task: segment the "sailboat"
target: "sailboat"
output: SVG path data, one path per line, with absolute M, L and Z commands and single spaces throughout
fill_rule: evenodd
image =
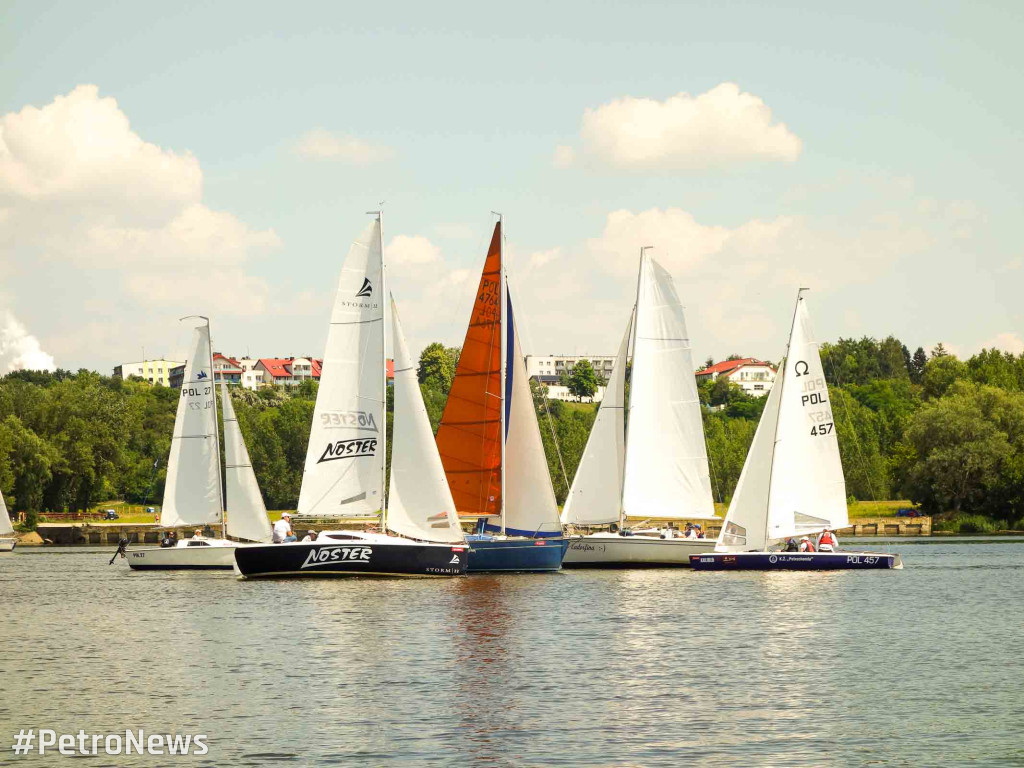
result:
M 335 518 L 380 518 L 380 532 L 340 530 L 320 532 L 314 542 L 292 542 L 242 548 L 235 552 L 235 572 L 245 577 L 377 575 L 450 576 L 465 572 L 467 548 L 433 438 L 416 375 L 416 364 L 410 355 L 393 299 L 386 302 L 380 213 L 352 245 L 342 269 L 333 310 L 298 504 L 298 515 Z M 390 491 L 385 504 L 386 398 L 385 328 L 390 317 L 394 354 L 394 407 Z
M 0 493 L 0 552 L 8 552 L 13 551 L 16 545 L 16 539 L 13 537 L 14 531 L 2 493 Z
M 675 520 L 711 519 L 715 518 L 701 412 L 683 308 L 670 275 L 643 247 L 641 251 L 635 304 L 608 385 L 562 513 L 562 523 L 576 527 L 609 525 L 609 530 L 571 538 L 563 564 L 567 567 L 634 567 L 689 566 L 691 554 L 712 551 L 713 539 L 685 538 L 674 527 L 627 530 L 626 516 Z M 625 404 L 625 376 L 631 335 L 633 351 L 628 410 L 628 433 L 624 437 Z
M 814 570 L 903 568 L 900 555 L 858 552 L 782 552 L 769 549 L 789 538 L 810 536 L 826 529 L 836 530 L 848 526 L 846 489 L 830 398 L 803 291 L 799 289 L 786 358 L 770 392 L 713 553 L 691 556 L 691 564 L 697 570 Z
M 212 350 L 208 318 L 200 317 L 205 323 L 195 327 L 191 352 L 187 362 L 174 425 L 160 524 L 164 528 L 220 526 L 220 538 L 195 537 L 177 540 L 174 546 L 127 549 L 124 553 L 131 568 L 137 570 L 205 569 L 232 569 L 234 562 L 234 550 L 242 545 L 226 536 L 253 541 L 269 541 L 271 537 L 270 523 L 226 387 L 222 383 L 227 497 L 227 515 L 224 514 L 216 396 L 213 379 Z
M 477 532 L 467 537 L 470 547 L 468 571 L 558 571 L 565 551 L 557 508 L 516 326 L 504 268 L 502 220 L 499 216 L 494 229 L 452 386 L 436 437 L 437 444 L 459 516 L 477 519 Z

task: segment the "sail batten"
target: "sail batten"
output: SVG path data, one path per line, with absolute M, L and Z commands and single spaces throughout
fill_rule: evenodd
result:
M 217 424 L 209 325 L 205 323 L 194 328 L 190 354 L 185 367 L 173 430 L 160 522 L 162 527 L 173 527 L 216 524 L 223 520 Z
M 381 511 L 386 425 L 384 381 L 381 369 L 384 357 L 384 299 L 382 295 L 383 263 L 380 242 L 380 221 L 376 218 L 352 244 L 342 266 L 334 302 L 298 503 L 298 514 L 322 517 L 369 516 Z

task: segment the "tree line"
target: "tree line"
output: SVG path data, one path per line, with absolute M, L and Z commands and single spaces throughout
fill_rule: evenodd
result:
M 821 349 L 849 494 L 859 500 L 909 498 L 929 512 L 969 513 L 1012 524 L 1024 518 L 1024 356 L 988 349 L 962 361 L 939 345 L 929 354 L 919 347 L 913 354 L 894 336 L 880 341 L 867 337 L 822 344 Z M 18 371 L 0 379 L 0 488 L 12 509 L 27 512 L 31 520 L 38 511 L 82 511 L 109 498 L 151 504 L 161 501 L 178 391 L 139 380 L 124 381 L 85 370 L 49 372 Z M 311 380 L 292 388 L 232 389 L 232 399 L 268 509 L 296 507 L 317 388 Z M 732 496 L 766 398 L 753 398 L 723 377 L 699 385 L 714 496 L 727 503 Z M 562 504 L 580 460 L 597 411 L 597 404 L 546 399 L 543 386 L 532 384 L 541 433 L 557 499 Z M 437 429 L 457 365 L 459 350 L 435 343 L 422 350 L 417 373 L 431 425 Z M 595 381 L 584 365 L 574 386 L 581 401 Z

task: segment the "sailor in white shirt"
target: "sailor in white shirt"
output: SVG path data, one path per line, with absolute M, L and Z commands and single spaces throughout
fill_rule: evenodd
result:
M 276 522 L 273 527 L 273 543 L 280 543 L 292 541 L 296 541 L 296 537 L 293 533 L 290 520 L 291 516 L 287 512 L 282 515 L 281 519 Z
M 837 550 L 839 543 L 837 535 L 830 529 L 827 528 L 822 531 L 817 540 L 817 549 L 821 552 L 832 552 Z

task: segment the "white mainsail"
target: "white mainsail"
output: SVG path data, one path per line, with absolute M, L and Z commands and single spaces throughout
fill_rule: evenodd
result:
M 390 531 L 412 538 L 437 542 L 452 543 L 463 542 L 464 538 L 431 427 L 418 382 L 415 362 L 409 352 L 393 297 L 390 301 L 394 360 L 394 404 L 391 467 L 386 524 Z
M 163 527 L 189 526 L 221 523 L 223 507 L 220 474 L 220 460 L 209 324 L 195 327 L 191 351 L 185 367 L 172 438 L 160 522 Z
M 628 345 L 632 322 L 632 315 L 621 343 L 618 354 L 593 426 L 562 511 L 561 520 L 563 524 L 586 525 L 598 525 L 616 522 L 620 519 L 622 492 L 622 481 L 624 458 L 624 398 Z
M 820 357 L 804 298 L 799 295 L 785 364 L 768 501 L 767 537 L 768 541 L 821 531 L 824 527 L 841 528 L 848 525 L 845 483 L 831 404 Z
M 626 515 L 683 519 L 709 519 L 715 517 L 701 412 L 683 309 L 670 274 L 651 257 L 643 255 L 640 265 L 626 451 L 623 507 Z
M 768 496 L 771 482 L 772 464 L 784 373 L 784 369 L 779 372 L 770 392 L 740 476 L 716 545 L 717 551 L 739 551 L 762 550 L 766 548 Z
M 0 536 L 12 535 L 14 531 L 2 493 L 0 493 Z
M 503 323 L 508 353 L 506 357 L 505 400 L 502 405 L 506 409 L 505 432 L 505 484 L 504 507 L 505 530 L 509 535 L 552 536 L 562 533 L 558 510 L 525 366 L 509 297 L 506 302 L 506 315 Z
M 305 516 L 334 517 L 378 514 L 382 506 L 386 427 L 383 372 L 384 344 L 384 298 L 382 294 L 382 259 L 379 220 L 374 220 L 353 243 L 342 267 L 330 324 L 298 505 L 298 513 Z
M 224 428 L 226 504 L 226 527 L 228 535 L 248 541 L 270 542 L 272 538 L 272 529 L 237 419 L 226 384 L 221 384 L 221 397 Z

